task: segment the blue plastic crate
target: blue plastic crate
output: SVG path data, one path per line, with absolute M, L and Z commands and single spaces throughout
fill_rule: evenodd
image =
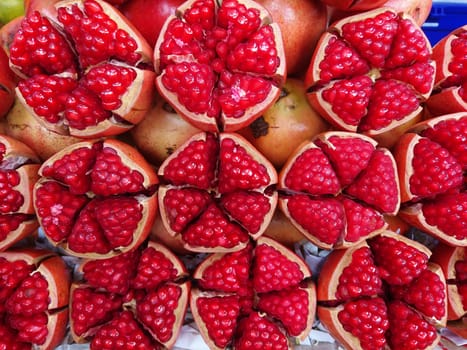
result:
M 433 0 L 433 5 L 429 17 L 422 26 L 423 29 L 430 41 L 433 46 L 441 39 L 455 29 L 467 24 L 467 0 L 459 0 L 439 1 Z

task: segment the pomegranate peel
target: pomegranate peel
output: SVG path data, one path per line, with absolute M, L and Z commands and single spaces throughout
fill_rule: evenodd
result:
M 200 130 L 232 132 L 240 129 L 255 119 L 280 96 L 280 86 L 285 79 L 286 69 L 281 33 L 278 25 L 273 22 L 268 12 L 258 3 L 248 0 L 223 2 L 219 5 L 214 1 L 205 2 L 192 0 L 182 4 L 173 16 L 168 17 L 155 44 L 154 59 L 155 71 L 157 75 L 156 86 L 159 92 L 173 107 L 181 115 Z M 239 18 L 246 24 L 240 28 Z M 200 79 L 191 79 L 195 76 Z

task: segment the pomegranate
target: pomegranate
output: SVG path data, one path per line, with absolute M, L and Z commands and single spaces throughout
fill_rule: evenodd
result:
M 448 305 L 447 314 L 447 318 L 450 320 L 456 320 L 461 318 L 467 314 L 467 252 L 465 247 L 456 247 L 441 243 L 434 248 L 432 260 L 441 266 L 445 278 L 447 282 Z
M 467 81 L 464 67 L 466 58 L 467 46 L 467 24 L 448 34 L 435 45 L 433 49 L 433 59 L 435 60 L 437 67 L 435 79 L 435 86 L 432 94 L 427 102 L 427 107 L 432 116 L 436 116 L 458 112 L 465 112 L 467 109 Z
M 352 245 L 386 229 L 388 225 L 382 214 L 391 215 L 397 214 L 400 205 L 399 184 L 395 162 L 393 156 L 386 148 L 378 147 L 376 142 L 370 137 L 355 133 L 340 131 L 327 131 L 304 143 L 295 150 L 279 174 L 279 207 L 303 235 L 320 248 L 327 249 Z
M 184 265 L 169 249 L 159 243 L 149 242 L 144 247 L 109 258 L 97 260 L 85 259 L 79 267 L 83 280 L 73 283 L 70 294 L 70 322 L 72 338 L 78 343 L 90 341 L 90 350 L 141 349 L 169 349 L 173 347 L 184 320 L 189 295 L 190 285 L 186 278 L 186 271 Z
M 467 194 L 465 190 L 464 173 L 467 168 L 467 155 L 465 151 L 467 135 L 467 113 L 456 113 L 433 118 L 416 125 L 399 139 L 394 148 L 394 154 L 398 167 L 399 179 L 401 186 L 401 200 L 403 204 L 400 211 L 399 216 L 411 225 L 416 227 L 451 245 L 467 246 L 467 219 L 465 214 L 467 207 Z
M 4 117 L 7 114 L 14 102 L 15 97 L 15 93 L 14 89 L 16 85 L 16 79 L 13 72 L 9 66 L 9 59 L 7 54 L 4 49 L 0 46 L 0 118 Z
M 19 241 L 33 233 L 38 228 L 38 224 L 35 214 L 33 204 L 33 188 L 39 177 L 38 172 L 40 165 L 38 156 L 31 149 L 21 142 L 5 135 L 0 135 L 0 246 L 0 251 L 4 251 Z
M 317 298 L 318 302 L 317 311 L 319 319 L 342 345 L 349 349 L 433 349 L 440 340 L 437 328 L 445 326 L 447 313 L 446 282 L 439 266 L 428 261 L 432 252 L 424 245 L 389 231 L 385 231 L 379 235 L 348 248 L 332 251 L 327 257 L 318 276 Z
M 39 170 L 40 178 L 34 189 L 34 205 L 40 223 L 48 240 L 71 255 L 84 257 L 105 258 L 131 250 L 138 246 L 148 237 L 156 215 L 157 205 L 156 186 L 158 182 L 155 172 L 138 151 L 129 145 L 114 139 L 101 141 L 83 141 L 66 147 L 44 162 Z
M 120 11 L 131 21 L 146 40 L 152 48 L 154 47 L 161 30 L 166 19 L 166 18 L 175 13 L 176 8 L 182 4 L 185 0 L 160 0 L 156 1 L 152 0 L 127 0 L 123 5 L 119 7 Z
M 264 231 L 270 222 L 277 204 L 277 193 L 273 187 L 277 182 L 277 174 L 272 164 L 241 136 L 234 133 L 225 133 L 215 134 L 207 132 L 202 132 L 193 136 L 164 161 L 159 170 L 161 185 L 158 190 L 159 206 L 164 226 L 172 236 L 180 235 L 185 244 L 186 249 L 197 252 L 213 252 L 237 250 L 246 246 L 250 238 L 257 239 Z
M 19 99 L 15 99 L 15 102 L 5 118 L 6 121 L 5 132 L 8 136 L 12 137 L 24 143 L 36 152 L 40 159 L 44 161 L 62 149 L 75 143 L 82 141 L 83 139 L 69 135 L 62 135 L 54 132 L 48 129 L 41 123 L 34 116 L 24 105 Z
M 0 344 L 1 349 L 25 349 L 52 350 L 62 343 L 65 336 L 68 319 L 68 303 L 70 283 L 70 274 L 62 258 L 46 250 L 30 249 L 12 249 L 5 252 L 0 252 L 0 267 L 2 276 L 0 280 L 1 290 L 0 297 L 1 301 Z
M 183 118 L 160 96 L 156 95 L 152 106 L 145 116 L 143 120 L 130 131 L 132 141 L 149 162 L 158 166 L 170 155 L 193 135 L 199 133 L 201 130 L 195 127 Z
M 326 33 L 322 35 L 307 72 L 305 82 L 309 91 L 308 97 L 315 110 L 338 129 L 348 131 L 357 131 L 368 135 L 378 140 L 382 146 L 390 147 L 404 131 L 422 117 L 422 102 L 426 100 L 432 91 L 434 81 L 435 67 L 431 59 L 431 45 L 421 29 L 410 16 L 398 13 L 388 8 L 380 8 L 344 18 L 331 25 Z
M 375 9 L 379 7 L 384 4 L 386 0 L 347 0 L 320 0 L 330 7 L 342 10 L 361 11 Z
M 154 72 L 150 69 L 152 53 L 149 45 L 126 18 L 111 5 L 101 0 L 64 0 L 56 3 L 53 10 L 33 11 L 24 18 L 10 46 L 10 65 L 22 78 L 17 87 L 17 95 L 27 108 L 49 129 L 58 133 L 85 138 L 113 135 L 125 132 L 140 121 L 150 106 L 153 93 Z
M 238 132 L 243 135 L 263 154 L 272 162 L 277 169 L 281 168 L 294 150 L 304 141 L 329 128 L 327 122 L 309 105 L 306 95 L 306 90 L 303 81 L 295 78 L 288 78 L 282 88 L 280 96 L 276 103 L 267 109 L 260 118 L 257 119 L 245 128 Z
M 245 126 L 261 115 L 279 97 L 280 89 L 286 75 L 286 65 L 281 34 L 278 24 L 273 23 L 269 13 L 259 4 L 251 0 L 227 0 L 219 4 L 213 0 L 188 0 L 178 8 L 175 14 L 167 18 L 156 43 L 154 53 L 154 63 L 157 76 L 156 85 L 159 92 L 173 107 L 182 116 L 197 127 L 205 131 L 221 131 L 230 132 L 238 130 Z
M 287 247 L 294 248 L 295 244 L 306 240 L 305 236 L 301 233 L 299 229 L 294 226 L 291 222 L 279 208 L 276 208 L 273 216 L 263 235 L 273 239 Z
M 267 9 L 271 15 L 273 20 L 280 26 L 283 42 L 288 75 L 300 76 L 304 73 L 310 61 L 313 52 L 321 34 L 324 32 L 327 26 L 327 10 L 322 1 L 318 0 L 255 0 Z
M 250 350 L 255 343 L 254 349 L 292 349 L 288 337 L 303 339 L 307 337 L 314 320 L 316 303 L 315 284 L 310 280 L 311 272 L 305 262 L 293 252 L 272 239 L 262 236 L 255 242 L 236 252 L 218 253 L 212 254 L 199 264 L 193 276 L 199 286 L 191 291 L 190 305 L 194 319 L 205 341 L 211 349 L 225 349 L 232 345 L 238 350 Z

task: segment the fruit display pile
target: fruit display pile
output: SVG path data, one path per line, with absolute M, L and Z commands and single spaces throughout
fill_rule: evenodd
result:
M 65 344 L 92 350 L 175 349 L 186 325 L 194 328 L 203 347 L 212 350 L 292 350 L 297 346 L 317 342 L 314 331 L 324 332 L 338 345 L 349 350 L 429 350 L 451 345 L 447 332 L 467 344 L 467 23 L 432 44 L 422 28 L 432 8 L 432 0 L 160 0 L 7 0 L 0 5 L 0 350 L 54 350 Z

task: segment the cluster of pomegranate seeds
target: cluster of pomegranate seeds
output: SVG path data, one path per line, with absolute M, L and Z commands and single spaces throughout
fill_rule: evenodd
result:
M 446 326 L 447 316 L 447 300 L 446 280 L 439 265 L 429 262 L 431 251 L 420 243 L 386 230 L 381 234 L 350 248 L 332 251 L 326 259 L 318 277 L 318 317 L 335 337 L 349 348 L 360 347 L 364 349 L 383 349 L 388 346 L 395 349 L 416 348 L 424 349 L 436 345 L 440 338 L 436 328 Z M 357 338 L 349 337 L 346 332 L 350 333 Z
M 274 23 L 265 9 L 260 5 L 250 1 L 236 0 L 223 1 L 219 4 L 212 0 L 189 0 L 166 20 L 165 26 L 155 46 L 155 70 L 158 75 L 156 85 L 159 91 L 183 117 L 201 129 L 209 131 L 233 131 L 238 130 L 260 116 L 262 112 L 278 98 L 281 85 L 285 77 L 285 62 L 281 35 L 278 25 Z
M 279 200 L 280 207 L 298 229 L 312 242 L 322 248 L 329 249 L 335 246 L 344 246 L 355 243 L 384 230 L 387 226 L 382 214 L 395 215 L 399 209 L 399 183 L 394 159 L 389 150 L 377 146 L 375 141 L 366 136 L 349 132 L 329 131 L 320 134 L 311 140 L 304 143 L 295 150 L 279 174 L 279 189 L 281 193 Z
M 336 128 L 341 130 L 362 132 L 378 139 L 387 132 L 416 118 L 422 110 L 420 103 L 428 98 L 433 88 L 435 69 L 431 59 L 432 48 L 421 29 L 410 17 L 401 15 L 388 8 L 380 8 L 345 18 L 332 24 L 321 38 L 320 43 L 316 49 L 306 75 L 305 81 L 310 90 L 308 97 L 314 108 Z
M 69 254 L 87 257 L 89 253 L 98 257 L 105 257 L 133 249 L 143 242 L 149 234 L 157 209 L 157 201 L 155 190 L 158 180 L 153 169 L 134 148 L 120 141 L 112 140 L 103 141 L 84 141 L 70 146 L 57 153 L 42 164 L 39 172 L 42 177 L 36 185 L 34 193 L 34 203 L 39 220 L 46 236 L 55 245 L 63 247 Z
M 221 133 L 217 135 L 203 132 L 194 135 L 165 160 L 159 169 L 159 175 L 162 180 L 159 189 L 159 205 L 163 222 L 168 232 L 174 236 L 180 235 L 188 250 L 203 252 L 236 250 L 243 248 L 248 242 L 250 237 L 256 238 L 262 234 L 269 223 L 276 206 L 277 194 L 271 187 L 277 183 L 277 174 L 271 163 L 240 135 L 232 133 Z
M 158 243 L 150 242 L 137 249 L 111 258 L 99 260 L 84 260 L 80 268 L 84 279 L 73 284 L 70 316 L 73 336 L 76 341 L 90 341 L 91 349 L 127 349 L 131 347 L 138 349 L 154 349 L 171 348 L 174 344 L 184 320 L 190 286 L 185 279 L 186 274 L 185 267 L 169 249 Z
M 197 287 L 192 289 L 191 298 L 191 311 L 204 339 L 211 348 L 225 348 L 232 344 L 238 349 L 264 349 L 289 349 L 288 336 L 302 339 L 307 336 L 313 323 L 316 304 L 314 283 L 310 280 L 311 272 L 305 262 L 293 252 L 270 238 L 260 237 L 257 241 L 236 252 L 211 254 L 197 266 L 193 276 Z
M 10 47 L 10 56 L 11 66 L 22 78 L 17 89 L 19 98 L 48 129 L 64 134 L 69 134 L 85 138 L 118 134 L 127 130 L 142 119 L 145 111 L 149 109 L 153 90 L 154 72 L 143 68 L 150 62 L 151 50 L 140 34 L 131 29 L 125 18 L 115 8 L 100 0 L 77 0 L 72 2 L 66 1 L 56 3 L 56 17 L 50 18 L 51 14 L 46 11 L 37 10 L 27 14 L 14 37 Z

